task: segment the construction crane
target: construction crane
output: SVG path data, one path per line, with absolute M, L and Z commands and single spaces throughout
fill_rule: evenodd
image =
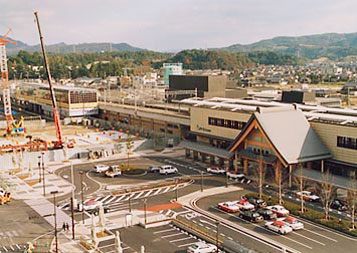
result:
M 0 62 L 1 78 L 3 89 L 3 95 L 4 113 L 6 118 L 7 128 L 6 130 L 7 134 L 10 134 L 12 130 L 13 119 L 11 107 L 11 101 L 9 85 L 8 80 L 8 68 L 7 63 L 6 48 L 6 44 L 10 43 L 12 44 L 16 44 L 16 42 L 13 42 L 7 39 L 7 35 L 11 32 L 10 28 L 7 33 L 3 35 L 0 39 Z
M 61 128 L 60 119 L 57 109 L 56 98 L 55 99 L 54 89 L 52 85 L 52 80 L 46 53 L 41 30 L 37 11 L 34 12 L 34 13 L 36 20 L 38 30 L 40 39 L 41 46 L 44 62 L 46 72 L 49 85 L 50 93 L 52 102 L 52 106 L 53 118 L 55 123 L 57 140 L 54 144 L 54 148 L 63 148 L 63 144 L 64 144 L 62 136 Z

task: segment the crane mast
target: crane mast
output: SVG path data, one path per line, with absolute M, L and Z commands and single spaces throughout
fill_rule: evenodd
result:
M 48 62 L 44 44 L 43 39 L 42 33 L 41 31 L 40 24 L 37 11 L 34 12 L 34 13 L 36 20 L 38 30 L 40 39 L 41 46 L 44 62 L 46 72 L 49 85 L 50 92 L 52 104 L 52 108 L 54 123 L 55 123 L 57 140 L 55 144 L 55 148 L 62 148 L 63 146 L 63 141 L 61 129 L 60 118 L 58 113 L 57 108 L 56 100 L 52 83 L 51 75 Z
M 10 92 L 8 80 L 8 69 L 7 62 L 6 49 L 6 45 L 7 43 L 11 43 L 16 44 L 16 43 L 6 39 L 7 35 L 10 33 L 11 29 L 9 29 L 9 31 L 4 35 L 0 38 L 0 64 L 1 78 L 3 89 L 3 96 L 4 112 L 6 120 L 7 125 L 7 129 L 6 130 L 7 134 L 10 134 L 12 130 L 13 116 L 12 116 Z

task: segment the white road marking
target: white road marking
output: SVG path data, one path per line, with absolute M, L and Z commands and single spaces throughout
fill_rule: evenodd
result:
M 166 189 L 162 192 L 164 193 L 168 192 L 171 187 L 170 186 L 166 187 Z
M 169 242 L 171 243 L 179 241 L 188 240 L 193 238 L 189 237 L 186 237 L 184 238 L 178 239 L 170 241 Z
M 119 202 L 127 195 L 123 194 L 125 195 L 120 196 L 115 202 Z
M 215 227 L 217 226 L 207 221 L 200 219 L 201 224 L 202 223 L 205 223 L 210 225 L 214 227 Z
M 173 237 L 179 235 L 180 235 L 184 234 L 181 232 L 179 233 L 168 235 L 163 236 L 160 238 L 164 238 Z
M 144 191 L 140 192 L 137 196 L 136 195 L 134 199 L 136 199 L 140 198 L 140 196 L 145 192 Z
M 191 245 L 196 243 L 198 242 L 194 242 L 192 243 L 185 244 L 181 245 L 178 245 L 178 247 L 183 247 Z
M 105 198 L 100 201 L 100 202 L 104 203 L 108 198 L 113 197 L 111 195 L 107 195 Z
M 233 240 L 233 238 L 231 237 L 226 237 L 230 240 Z
M 15 237 L 19 236 L 18 232 L 15 230 L 13 230 L 12 233 Z
M 162 189 L 163 188 L 161 188 L 157 189 L 157 191 L 152 195 L 157 195 Z
M 8 246 L 10 247 L 13 252 L 15 250 L 12 245 Z
M 97 201 L 103 197 L 101 196 L 98 197 L 93 200 Z
M 7 252 L 8 252 L 7 248 L 4 246 L 3 245 L 3 249 Z
M 114 200 L 116 197 L 115 196 L 111 196 L 111 198 L 110 198 L 104 202 L 103 203 L 103 204 L 107 204 Z
M 170 228 L 172 229 L 168 229 L 154 232 L 154 234 L 162 233 L 170 231 L 176 230 L 176 228 Z
M 220 233 L 220 235 L 225 237 L 226 235 L 222 233 Z
M 306 239 L 310 240 L 323 246 L 325 246 L 327 245 L 323 243 L 316 240 L 310 238 L 301 234 L 295 232 L 291 232 L 294 234 L 302 237 Z
M 205 226 L 206 229 L 211 230 L 211 228 L 207 226 Z
M 334 239 L 327 236 L 323 235 L 311 230 L 305 228 L 304 230 L 317 235 L 332 241 L 337 242 L 338 242 L 338 241 Z
M 132 198 L 135 194 L 136 193 L 133 193 L 129 195 L 124 201 L 127 201 Z
M 147 192 L 143 198 L 145 198 L 149 196 L 153 191 L 154 190 L 151 190 Z
M 21 249 L 21 247 L 17 244 L 15 244 L 18 249 Z
M 184 211 L 178 212 L 177 215 L 185 214 L 186 213 L 191 212 L 191 210 L 186 210 Z

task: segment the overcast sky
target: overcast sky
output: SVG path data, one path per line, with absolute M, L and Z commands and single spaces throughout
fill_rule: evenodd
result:
M 353 0 L 99 0 L 0 0 L 0 33 L 4 33 L 9 27 L 13 29 L 11 37 L 29 44 L 37 44 L 39 40 L 34 18 L 33 11 L 38 10 L 46 44 L 60 43 L 111 42 L 115 43 L 124 42 L 143 48 L 162 51 L 173 49 L 222 47 L 238 43 L 245 44 L 278 36 L 292 36 L 331 32 L 347 33 L 357 31 L 357 1 Z

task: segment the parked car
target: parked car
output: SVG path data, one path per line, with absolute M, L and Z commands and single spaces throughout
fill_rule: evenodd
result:
M 295 218 L 290 216 L 287 217 L 278 219 L 278 220 L 283 221 L 283 222 L 294 230 L 299 230 L 304 228 L 304 224 Z
M 297 197 L 301 198 L 301 195 L 305 201 L 318 201 L 321 199 L 316 195 L 314 194 L 309 191 L 300 191 L 302 192 L 297 192 L 296 195 Z
M 155 172 L 159 172 L 161 167 L 157 165 L 154 165 L 149 167 L 149 172 L 154 173 Z
M 114 166 L 110 166 L 110 167 L 106 172 L 105 170 L 105 175 L 108 177 L 114 178 L 114 177 L 122 175 L 122 172 L 118 165 L 112 165 Z
M 178 169 L 176 167 L 169 165 L 163 165 L 165 166 L 161 166 L 159 172 L 161 175 L 165 175 L 178 173 Z
M 265 223 L 265 227 L 268 228 L 268 229 L 281 234 L 287 234 L 293 231 L 293 229 L 285 224 L 284 222 L 280 221 L 270 221 Z
M 340 211 L 346 211 L 348 208 L 347 204 L 346 204 L 341 201 L 337 199 L 335 199 L 331 202 L 330 207 L 332 209 L 334 209 Z
M 97 173 L 101 173 L 107 171 L 110 167 L 107 165 L 102 164 L 98 164 L 94 166 L 94 168 Z
M 98 215 L 99 213 L 100 208 L 98 207 L 95 208 L 87 210 L 88 213 L 91 214 Z M 103 207 L 104 213 L 106 213 L 110 212 L 110 208 L 108 207 Z
M 237 206 L 242 210 L 251 210 L 255 209 L 255 206 L 247 201 L 248 200 L 241 199 L 243 200 L 240 200 L 236 201 Z
M 219 209 L 223 210 L 230 213 L 238 212 L 239 211 L 239 207 L 237 206 L 236 202 L 222 202 L 217 205 Z
M 227 173 L 227 177 L 233 179 L 241 179 L 245 178 L 245 175 L 241 173 L 234 171 L 228 171 Z
M 258 222 L 263 221 L 263 217 L 257 212 L 251 211 L 242 211 L 239 213 L 239 217 L 243 219 L 247 220 L 251 222 Z
M 276 205 L 272 206 L 268 206 L 267 208 L 271 210 L 275 213 L 276 213 L 278 217 L 285 216 L 289 215 L 289 211 L 284 207 L 280 205 Z
M 247 200 L 257 208 L 263 208 L 267 206 L 267 203 L 262 199 L 252 197 L 247 199 Z
M 213 167 L 209 167 L 206 169 L 208 173 L 217 174 L 225 174 L 226 170 L 215 166 Z
M 198 242 L 190 246 L 189 247 L 187 250 L 188 253 L 208 253 L 217 252 L 217 247 L 215 245 L 206 243 L 207 242 Z
M 277 214 L 272 211 L 272 210 L 265 208 L 260 208 L 262 209 L 258 209 L 257 212 L 261 215 L 262 215 L 265 220 L 275 220 L 277 218 Z

